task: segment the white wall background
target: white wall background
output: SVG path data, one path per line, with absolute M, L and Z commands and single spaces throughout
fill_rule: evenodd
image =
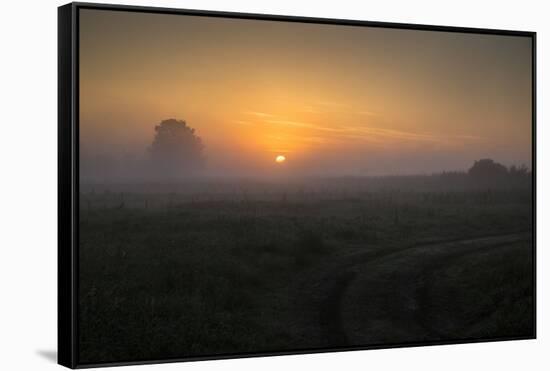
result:
M 55 0 L 10 0 L 2 3 L 0 14 L 0 295 L 0 370 L 38 370 L 59 369 L 55 362 L 56 336 L 56 174 L 57 142 L 56 136 L 57 68 L 57 6 L 64 2 Z M 339 369 L 354 370 L 372 369 L 401 370 L 493 370 L 544 369 L 543 363 L 550 360 L 549 296 L 548 291 L 550 263 L 546 249 L 550 240 L 549 201 L 548 190 L 550 179 L 546 164 L 550 159 L 550 131 L 545 124 L 548 118 L 548 101 L 550 54 L 548 11 L 544 1 L 470 0 L 451 1 L 431 0 L 405 0 L 365 1 L 341 0 L 328 2 L 299 0 L 215 0 L 129 1 L 115 0 L 125 4 L 162 6 L 194 9 L 215 10 L 428 24 L 538 31 L 538 336 L 538 340 L 335 353 L 130 367 L 126 369 L 185 370 L 263 370 L 300 369 L 327 370 Z

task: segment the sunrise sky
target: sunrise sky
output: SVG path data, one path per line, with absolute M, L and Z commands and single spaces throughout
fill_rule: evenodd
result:
M 82 156 L 98 154 L 122 158 L 145 156 L 154 134 L 153 127 L 165 118 L 185 119 L 204 141 L 209 172 L 224 174 L 268 174 L 283 166 L 289 171 L 304 174 L 372 175 L 425 173 L 466 169 L 477 159 L 489 157 L 505 164 L 531 164 L 531 38 L 469 34 L 201 17 L 83 9 L 80 14 L 80 141 Z M 285 156 L 285 162 L 274 161 L 278 156 Z

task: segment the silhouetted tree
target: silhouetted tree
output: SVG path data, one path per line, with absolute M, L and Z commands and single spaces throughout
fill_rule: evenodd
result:
M 509 169 L 509 174 L 514 177 L 517 178 L 524 178 L 530 176 L 530 172 L 527 166 L 525 165 L 518 166 L 512 165 Z
M 204 164 L 204 160 L 202 152 L 204 147 L 202 141 L 196 134 L 194 129 L 187 125 L 186 121 L 173 119 L 169 119 L 163 121 L 155 127 L 155 136 L 152 144 L 150 148 L 150 155 L 156 171 L 168 176 L 177 177 L 199 169 Z
M 480 159 L 482 160 L 475 161 L 474 165 L 469 169 L 468 173 L 469 175 L 478 179 L 492 179 L 502 177 L 508 175 L 508 170 L 505 166 L 490 159 Z

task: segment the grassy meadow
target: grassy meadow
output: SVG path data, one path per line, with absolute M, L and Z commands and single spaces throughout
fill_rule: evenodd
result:
M 80 316 L 79 329 L 81 362 L 134 360 L 323 348 L 329 346 L 369 346 L 369 340 L 331 338 L 332 323 L 347 323 L 346 314 L 355 303 L 365 301 L 374 306 L 384 298 L 369 298 L 369 277 L 363 277 L 361 295 L 345 300 L 332 298 L 331 289 L 344 263 L 356 270 L 357 280 L 374 264 L 392 264 L 391 257 L 375 260 L 379 256 L 436 243 L 531 232 L 532 226 L 531 188 L 529 182 L 501 185 L 478 184 L 465 177 L 405 177 L 322 179 L 291 182 L 258 182 L 250 180 L 199 181 L 176 185 L 81 185 L 79 233 L 79 300 Z M 531 259 L 532 241 L 527 239 L 514 244 L 522 248 L 492 248 L 476 255 L 474 260 L 462 255 L 421 271 L 420 307 L 410 309 L 432 314 L 434 324 L 446 334 L 423 339 L 430 340 L 529 335 L 533 332 Z M 325 306 L 334 306 L 337 318 L 322 312 Z M 408 340 L 397 335 L 385 341 L 390 344 Z M 386 279 L 397 284 L 404 278 L 397 273 Z M 354 318 L 360 327 L 370 319 Z

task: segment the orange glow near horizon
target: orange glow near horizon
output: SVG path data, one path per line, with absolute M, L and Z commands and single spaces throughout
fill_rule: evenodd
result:
M 463 168 L 475 159 L 489 157 L 508 163 L 531 163 L 531 73 L 530 40 L 517 37 L 294 23 L 92 10 L 85 9 L 80 14 L 80 128 L 82 153 L 97 152 L 121 158 L 144 156 L 154 134 L 154 126 L 164 119 L 173 118 L 185 120 L 203 140 L 209 168 L 213 171 L 257 172 L 273 170 L 273 157 L 292 155 L 292 163 L 284 166 L 297 172 L 390 173 L 423 172 Z

